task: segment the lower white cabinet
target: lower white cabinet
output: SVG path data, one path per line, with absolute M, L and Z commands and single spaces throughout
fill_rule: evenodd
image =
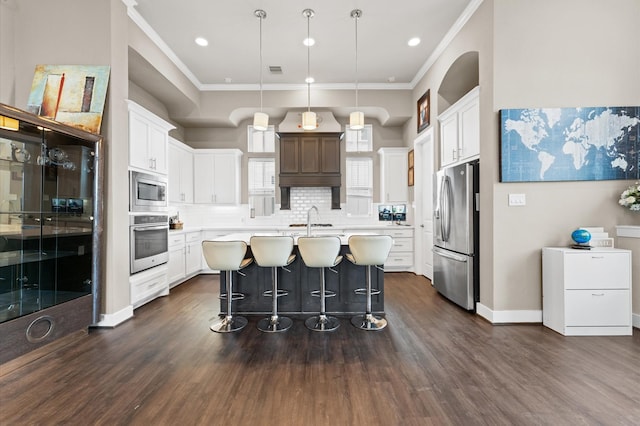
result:
M 344 232 L 355 234 L 361 233 L 390 235 L 393 239 L 394 243 L 392 247 L 388 258 L 384 265 L 385 271 L 389 272 L 414 271 L 414 232 L 413 228 L 397 226 L 397 227 L 362 229 L 352 229 L 346 228 Z
M 160 296 L 164 296 L 169 294 L 168 269 L 167 265 L 160 265 L 148 270 L 140 272 L 130 276 L 129 282 L 130 286 L 130 300 L 134 309 Z
M 169 286 L 173 287 L 201 272 L 202 266 L 202 251 L 201 247 L 202 235 L 201 231 L 194 231 L 190 232 L 170 233 L 169 238 L 169 260 L 167 265 Z
M 387 261 L 384 266 L 385 270 L 390 271 L 412 271 L 414 267 L 414 240 L 413 229 L 407 228 L 394 228 L 390 229 L 383 229 L 380 233 L 392 236 L 394 241 Z
M 169 251 L 169 260 L 167 264 L 168 270 L 168 279 L 171 288 L 184 280 L 185 276 L 185 235 L 181 233 L 179 234 L 170 234 L 168 247 Z
M 580 250 L 568 248 L 544 248 L 542 252 L 543 268 L 543 324 L 548 327 L 564 335 L 632 335 L 631 281 L 631 251 L 627 250 L 606 248 L 586 250 Z
M 196 232 L 185 233 L 185 275 L 188 277 L 200 272 L 202 268 L 202 250 L 201 245 L 202 239 L 200 231 Z

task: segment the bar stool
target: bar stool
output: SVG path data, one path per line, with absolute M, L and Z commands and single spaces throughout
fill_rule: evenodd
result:
M 313 291 L 312 295 L 318 295 L 320 298 L 320 311 L 318 315 L 309 318 L 305 320 L 305 326 L 312 331 L 335 331 L 340 325 L 338 318 L 326 315 L 325 302 L 325 297 L 333 297 L 337 293 L 326 290 L 325 273 L 325 268 L 330 268 L 336 266 L 341 262 L 343 257 L 339 255 L 340 247 L 340 239 L 337 237 L 326 236 L 324 237 L 298 237 L 298 247 L 302 258 L 306 266 L 312 268 L 320 268 L 321 276 L 321 286 L 319 291 Z
M 244 317 L 232 315 L 232 301 L 245 298 L 243 294 L 233 292 L 233 270 L 241 273 L 240 270 L 252 263 L 253 258 L 245 258 L 247 248 L 247 244 L 243 241 L 203 241 L 202 244 L 203 255 L 209 268 L 216 270 L 226 274 L 226 282 L 227 292 L 220 295 L 220 299 L 227 299 L 227 311 L 225 317 L 218 320 L 211 325 L 210 329 L 215 332 L 224 333 L 232 332 L 240 330 L 246 326 L 248 321 Z
M 371 301 L 371 296 L 380 294 L 380 289 L 372 289 L 371 276 L 371 267 L 384 264 L 388 256 L 393 243 L 391 236 L 385 235 L 353 235 L 349 238 L 348 242 L 351 253 L 346 254 L 347 259 L 356 265 L 366 266 L 366 288 L 355 289 L 355 294 L 365 294 L 367 299 L 366 311 L 364 315 L 357 315 L 352 318 L 351 322 L 354 326 L 364 330 L 380 330 L 386 327 L 387 323 L 386 319 L 372 314 Z
M 264 318 L 259 321 L 257 326 L 260 331 L 267 332 L 279 332 L 284 331 L 290 328 L 292 324 L 292 320 L 287 317 L 278 316 L 278 306 L 277 299 L 282 296 L 286 296 L 289 292 L 278 289 L 278 268 L 281 267 L 286 270 L 286 266 L 290 265 L 295 259 L 296 255 L 292 253 L 294 241 L 292 237 L 288 236 L 252 236 L 250 240 L 250 244 L 254 259 L 260 267 L 272 267 L 272 290 L 264 291 L 263 296 L 272 296 L 272 312 L 270 317 Z

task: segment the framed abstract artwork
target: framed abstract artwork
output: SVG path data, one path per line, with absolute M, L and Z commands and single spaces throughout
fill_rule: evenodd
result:
M 90 132 L 96 134 L 100 133 L 101 122 L 105 103 L 110 70 L 110 66 L 76 65 L 37 65 L 35 71 L 27 106 L 28 111 Z

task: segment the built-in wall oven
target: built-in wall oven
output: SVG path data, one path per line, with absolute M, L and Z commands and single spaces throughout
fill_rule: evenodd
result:
M 168 234 L 169 230 L 168 215 L 164 214 L 150 214 L 134 214 L 130 215 L 130 273 L 133 274 L 168 262 Z
M 167 179 L 163 176 L 144 173 L 134 171 L 130 171 L 130 211 L 135 212 L 167 211 L 168 206 Z

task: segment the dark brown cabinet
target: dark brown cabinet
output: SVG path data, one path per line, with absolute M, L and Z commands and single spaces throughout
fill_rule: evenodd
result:
M 340 209 L 341 164 L 340 159 L 340 143 L 343 133 L 317 133 L 311 134 L 289 133 L 280 133 L 280 164 L 279 185 L 281 189 L 281 209 L 290 209 L 289 197 L 291 187 L 332 187 L 332 209 Z

